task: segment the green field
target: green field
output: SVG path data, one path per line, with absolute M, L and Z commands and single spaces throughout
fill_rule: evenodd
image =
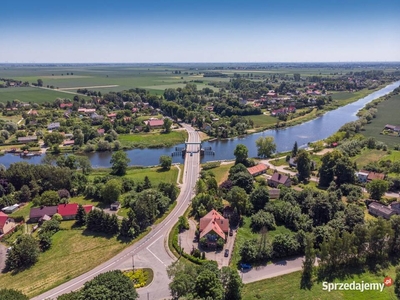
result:
M 389 147 L 393 148 L 393 146 L 400 143 L 400 137 L 396 136 L 382 135 L 381 133 L 383 130 L 385 125 L 388 124 L 400 126 L 399 110 L 400 106 L 400 95 L 396 95 L 385 101 L 380 102 L 377 107 L 378 111 L 376 118 L 374 118 L 370 124 L 365 125 L 365 131 L 362 132 L 363 135 L 367 137 L 374 137 L 376 140 L 381 141 L 388 145 Z
M 242 300 L 272 300 L 291 299 L 295 300 L 299 299 L 306 300 L 367 300 L 371 299 L 378 300 L 397 299 L 394 293 L 394 286 L 384 288 L 382 292 L 378 291 L 366 291 L 362 292 L 358 291 L 324 291 L 322 283 L 315 283 L 311 289 L 311 290 L 300 289 L 301 272 L 294 272 L 294 273 L 246 284 L 242 292 Z M 350 283 L 353 281 L 360 283 L 363 281 L 366 283 L 382 283 L 385 276 L 382 274 L 372 274 L 367 272 L 344 280 L 337 280 L 334 282 L 343 282 Z M 394 268 L 391 268 L 384 274 L 392 277 L 394 280 L 395 276 L 395 272 Z
M 184 143 L 187 138 L 187 131 L 173 131 L 169 133 L 154 132 L 156 133 L 145 133 L 123 134 L 119 134 L 118 139 L 122 144 L 123 146 L 128 147 L 136 148 L 155 147 L 169 147 L 178 144 Z
M 272 125 L 277 123 L 278 119 L 278 118 L 271 116 L 270 116 L 268 112 L 268 115 L 263 114 L 259 115 L 256 115 L 246 116 L 246 118 L 252 120 L 254 123 L 254 127 L 257 128 L 264 128 L 267 126 Z
M 32 87 L 18 87 L 16 88 L 6 88 L 0 89 L 0 102 L 4 103 L 8 101 L 18 100 L 24 102 L 36 102 L 34 103 L 52 102 L 59 98 L 67 98 L 72 99 L 75 95 L 73 94 L 61 92 L 60 91 L 43 89 Z
M 140 168 L 142 169 L 134 168 L 128 168 L 127 172 L 128 173 L 124 176 L 132 179 L 136 182 L 140 182 L 143 181 L 145 176 L 148 176 L 153 186 L 157 186 L 161 182 L 176 183 L 177 178 L 178 174 L 178 169 L 173 166 L 170 170 L 164 171 L 160 168 Z M 111 169 L 95 169 L 89 176 L 90 179 L 92 179 L 96 176 L 105 176 L 110 174 Z
M 368 164 L 372 162 L 378 161 L 383 157 L 387 155 L 387 152 L 381 150 L 371 149 L 363 149 L 360 154 L 355 157 L 354 161 L 356 162 L 358 169 L 362 169 L 364 167 Z
M 362 90 L 355 92 L 345 92 L 347 91 L 340 92 L 336 92 L 331 95 L 333 100 L 338 102 L 339 105 L 345 105 L 349 103 L 353 102 L 365 97 L 375 91 L 377 89 L 373 90 L 367 89 L 362 89 Z
M 220 184 L 227 179 L 229 171 L 229 170 L 233 165 L 233 161 L 232 163 L 226 164 L 221 164 L 219 167 L 208 170 L 215 175 L 215 178 L 218 183 L 219 184 Z

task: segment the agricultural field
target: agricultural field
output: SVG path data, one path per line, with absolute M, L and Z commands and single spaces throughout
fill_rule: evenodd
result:
M 62 92 L 54 90 L 37 88 L 33 87 L 18 87 L 14 88 L 4 88 L 0 89 L 0 103 L 5 103 L 8 101 L 12 102 L 14 100 L 18 100 L 24 102 L 32 102 L 37 103 L 52 102 L 59 98 L 67 98 L 71 99 L 75 96 L 74 94 Z
M 322 282 L 315 282 L 313 286 L 310 290 L 304 289 L 300 289 L 301 272 L 294 272 L 294 273 L 255 282 L 245 285 L 242 292 L 242 299 L 245 300 L 272 299 L 296 299 L 313 300 L 317 299 L 322 300 L 356 300 L 373 299 L 377 300 L 396 299 L 394 292 L 394 284 L 390 287 L 385 287 L 382 292 L 378 291 L 366 291 L 362 292 L 358 291 L 332 291 L 330 292 L 322 290 L 323 287 Z M 350 283 L 354 281 L 360 283 L 363 281 L 367 283 L 383 283 L 384 277 L 389 276 L 394 279 L 395 277 L 395 268 L 393 267 L 380 274 L 374 274 L 369 272 L 354 276 L 341 280 L 335 280 L 335 282 L 343 282 Z
M 400 136 L 395 136 L 385 135 L 381 134 L 386 124 L 400 126 L 399 110 L 400 104 L 400 95 L 396 95 L 385 101 L 379 103 L 377 107 L 378 111 L 376 116 L 370 124 L 365 125 L 365 131 L 362 132 L 363 135 L 367 137 L 374 137 L 376 140 L 381 141 L 388 145 L 391 148 L 400 143 Z

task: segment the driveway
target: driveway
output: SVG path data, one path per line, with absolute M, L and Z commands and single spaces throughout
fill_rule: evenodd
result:
M 1 273 L 5 266 L 6 255 L 7 247 L 3 244 L 0 243 L 0 273 Z

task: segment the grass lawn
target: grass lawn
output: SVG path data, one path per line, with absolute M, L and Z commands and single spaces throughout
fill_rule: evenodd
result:
M 167 134 L 158 132 L 154 133 L 146 133 L 124 134 L 119 134 L 118 139 L 122 144 L 123 146 L 130 147 L 146 148 L 147 147 L 169 147 L 178 144 L 184 143 L 187 138 L 187 131 L 173 131 Z
M 31 202 L 27 202 L 29 203 L 26 203 L 16 211 L 11 214 L 10 213 L 10 217 L 14 218 L 23 216 L 26 221 L 29 217 L 30 210 L 33 205 L 33 203 Z
M 348 91 L 336 92 L 332 93 L 332 100 L 337 102 L 338 105 L 345 105 L 349 103 L 353 102 L 365 97 L 370 94 L 374 92 L 376 90 L 362 89 L 362 90 L 355 92 L 346 92 Z
M 4 274 L 0 274 L 0 288 L 13 288 L 21 291 L 29 297 L 32 297 L 90 270 L 112 257 L 122 250 L 127 245 L 117 241 L 117 237 L 107 238 L 100 236 L 84 233 L 82 229 L 71 228 L 75 221 L 64 221 L 61 225 L 66 230 L 61 230 L 52 237 L 53 243 L 51 249 L 41 254 L 39 260 L 35 266 L 27 270 L 14 274 L 8 273 Z
M 400 136 L 395 136 L 385 135 L 381 134 L 386 124 L 400 126 L 400 119 L 398 113 L 400 105 L 400 95 L 396 95 L 385 101 L 380 102 L 377 107 L 378 111 L 376 116 L 371 123 L 364 126 L 365 130 L 361 133 L 367 137 L 374 137 L 376 140 L 381 141 L 388 145 L 391 149 L 395 145 L 400 144 Z
M 212 172 L 215 176 L 215 178 L 218 184 L 220 184 L 226 180 L 228 178 L 229 170 L 234 164 L 234 162 L 227 164 L 221 164 L 219 167 L 211 169 L 210 172 Z
M 178 174 L 178 168 L 172 168 L 166 172 L 160 168 L 128 168 L 127 172 L 128 173 L 124 176 L 132 179 L 136 182 L 143 181 L 145 176 L 148 176 L 153 186 L 157 186 L 161 182 L 176 183 L 177 178 Z M 89 175 L 89 179 L 93 179 L 96 176 L 105 176 L 110 174 L 111 169 L 94 169 L 94 171 Z
M 240 248 L 246 240 L 257 238 L 260 238 L 260 234 L 253 232 L 250 226 L 251 218 L 246 216 L 243 219 L 243 226 L 238 229 L 235 241 L 235 245 L 233 250 L 232 257 L 230 265 L 236 267 L 240 260 L 240 253 L 239 255 Z M 286 233 L 290 234 L 292 232 L 284 226 L 280 225 L 282 226 L 277 226 L 275 230 L 271 230 L 267 232 L 267 237 L 270 241 L 276 234 Z
M 392 149 L 390 154 L 388 154 L 386 153 L 388 152 L 385 152 L 387 155 L 386 154 L 383 158 L 382 156 L 382 160 L 391 160 L 393 162 L 397 160 L 400 160 L 400 151 L 393 150 Z
M 377 300 L 396 299 L 394 292 L 394 285 L 390 287 L 385 287 L 382 292 L 378 291 L 366 291 L 362 292 L 358 291 L 324 291 L 322 283 L 315 283 L 311 289 L 309 290 L 300 289 L 301 273 L 300 271 L 272 278 L 251 283 L 244 286 L 242 293 L 242 299 L 247 300 L 271 299 L 272 300 L 289 299 L 298 300 L 296 299 L 313 300 L 340 300 L 344 299 L 353 300 L 357 300 L 372 299 Z M 383 283 L 384 276 L 367 272 L 342 281 L 337 280 L 334 282 L 343 282 L 350 283 L 354 281 L 360 283 L 363 281 L 367 283 Z M 387 275 L 395 279 L 395 268 L 393 267 L 387 271 Z
M 276 124 L 278 120 L 277 118 L 269 115 L 259 114 L 261 115 L 256 115 L 246 116 L 246 118 L 252 120 L 254 123 L 254 127 L 257 128 L 264 128 L 271 125 Z
M 356 162 L 358 169 L 361 169 L 371 162 L 379 161 L 381 158 L 386 156 L 387 152 L 385 151 L 373 149 L 363 149 L 360 154 L 355 157 L 354 160 Z

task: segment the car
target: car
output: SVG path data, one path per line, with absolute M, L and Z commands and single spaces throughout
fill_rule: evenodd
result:
M 190 156 L 193 156 L 193 152 L 190 152 Z
M 233 231 L 234 230 L 230 229 L 229 234 L 229 236 L 233 236 Z
M 224 256 L 227 257 L 229 256 L 229 249 L 225 249 Z
M 252 268 L 250 264 L 242 263 L 240 265 L 242 270 L 248 270 Z

